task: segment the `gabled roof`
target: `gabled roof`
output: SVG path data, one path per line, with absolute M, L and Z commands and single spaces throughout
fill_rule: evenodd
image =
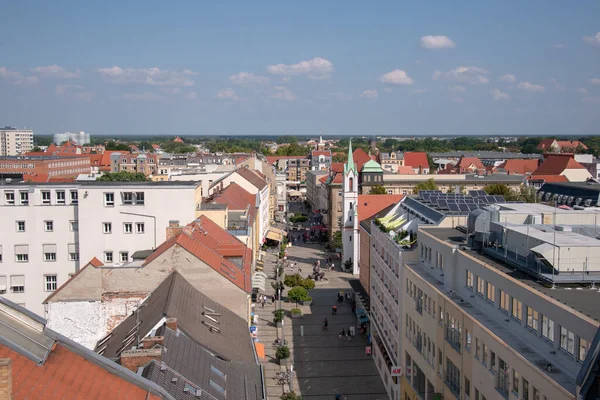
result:
M 546 154 L 543 162 L 532 174 L 533 176 L 540 175 L 562 175 L 566 169 L 584 169 L 586 168 L 574 159 L 572 154 Z
M 179 136 L 175 136 L 177 137 L 173 140 L 173 142 L 178 143 L 184 143 L 184 142 Z
M 423 152 L 404 152 L 404 165 L 412 167 L 414 169 L 420 168 L 427 169 L 429 168 L 429 162 L 427 158 L 427 153 Z
M 232 181 L 223 191 L 215 195 L 213 203 L 222 204 L 227 204 L 229 209 L 234 210 L 245 210 L 248 206 L 254 210 L 256 202 L 256 196 L 247 191 L 238 184 Z
M 381 168 L 380 164 L 373 160 L 370 160 L 364 164 L 360 171 L 363 172 L 383 172 L 382 168 Z
M 414 169 L 412 167 L 408 166 L 398 166 L 398 170 L 397 174 L 403 174 L 414 175 L 415 173 Z
M 369 218 L 390 206 L 398 203 L 405 195 L 358 195 L 357 207 L 359 218 L 359 222 Z
M 311 152 L 311 156 L 314 157 L 324 156 L 327 157 L 331 157 L 331 151 L 329 150 L 314 150 Z
M 247 292 L 251 292 L 251 250 L 234 236 L 205 216 L 200 216 L 197 220 L 187 225 L 182 232 L 160 245 L 145 261 L 143 265 L 147 266 L 174 245 L 180 246 L 206 264 L 241 289 Z M 230 259 L 241 258 L 243 264 L 239 267 Z
M 257 189 L 261 190 L 267 186 L 267 182 L 256 173 L 246 167 L 241 167 L 243 168 L 238 168 L 235 172 L 257 188 Z
M 551 148 L 555 141 L 555 139 L 544 139 L 540 141 L 537 146 L 537 149 L 546 150 Z
M 470 169 L 471 164 L 476 170 L 482 169 L 485 169 L 485 167 L 479 158 L 475 157 L 466 157 L 462 156 L 459 160 L 457 164 L 455 166 L 459 171 L 460 172 Z
M 14 400 L 29 399 L 46 399 L 50 400 L 70 398 L 93 399 L 133 399 L 138 400 L 174 399 L 164 389 L 109 360 L 47 328 L 45 320 L 29 312 L 4 298 L 0 298 L 0 359 L 7 358 L 12 361 L 12 391 Z M 43 359 L 32 357 L 32 353 L 38 350 L 41 342 L 47 351 Z
M 569 140 L 565 141 L 557 141 L 557 143 L 562 151 L 569 150 L 573 150 L 578 148 L 582 148 L 583 149 L 588 150 L 588 147 L 582 142 L 577 140 L 573 141 L 567 141 Z
M 525 174 L 530 173 L 536 170 L 538 166 L 538 160 L 532 159 L 509 159 L 496 167 L 500 169 L 504 169 L 507 173 L 516 174 Z
M 357 168 L 359 172 L 360 171 L 364 164 L 371 160 L 371 157 L 361 148 L 357 148 L 353 153 L 353 158 Z
M 535 175 L 529 177 L 528 180 L 533 181 L 540 181 L 552 183 L 553 182 L 568 182 L 568 179 L 563 175 Z

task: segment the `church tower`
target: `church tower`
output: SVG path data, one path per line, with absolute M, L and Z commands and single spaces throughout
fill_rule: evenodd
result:
M 358 189 L 359 177 L 356 164 L 353 159 L 351 140 L 350 139 L 347 162 L 344 167 L 343 194 L 343 203 L 342 226 L 341 225 L 343 247 L 342 264 L 345 268 L 346 261 L 350 260 L 352 267 L 352 271 L 354 275 L 359 275 L 359 236 L 358 213 Z

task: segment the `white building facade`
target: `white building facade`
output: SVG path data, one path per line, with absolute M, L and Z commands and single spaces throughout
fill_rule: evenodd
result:
M 0 128 L 0 156 L 14 156 L 29 152 L 33 149 L 33 131 L 31 130 L 20 129 L 9 127 Z
M 359 251 L 360 247 L 358 222 L 358 175 L 356 165 L 353 160 L 351 143 L 349 144 L 348 160 L 344 168 L 343 193 L 342 237 L 343 249 L 343 254 L 342 261 L 343 265 L 350 264 L 352 271 L 355 276 L 359 275 L 359 262 L 360 256 Z
M 72 141 L 79 145 L 90 144 L 90 135 L 82 131 L 80 132 L 73 132 L 55 133 L 53 136 L 53 143 L 59 145 L 67 141 Z
M 68 184 L 0 184 L 0 294 L 40 315 L 44 315 L 43 300 L 79 270 L 80 265 L 84 265 L 95 257 L 107 265 L 115 266 L 131 260 L 134 252 L 154 249 L 165 240 L 167 227 L 170 220 L 177 220 L 186 224 L 194 220 L 196 203 L 200 201 L 196 184 L 192 182 L 171 183 L 119 182 L 89 182 Z

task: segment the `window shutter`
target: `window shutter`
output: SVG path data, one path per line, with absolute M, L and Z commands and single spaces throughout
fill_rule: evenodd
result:
M 46 253 L 55 253 L 57 252 L 57 248 L 56 244 L 44 244 L 43 247 L 43 252 Z
M 11 282 L 11 286 L 24 286 L 25 284 L 25 276 L 23 275 L 16 275 L 10 277 Z
M 28 254 L 29 252 L 28 247 L 30 246 L 26 245 L 15 245 L 15 254 Z
M 0 276 L 0 290 L 4 290 L 4 292 L 7 288 L 6 286 L 7 284 L 7 280 L 6 276 Z
M 69 254 L 74 253 L 78 253 L 76 244 L 68 244 L 68 252 Z

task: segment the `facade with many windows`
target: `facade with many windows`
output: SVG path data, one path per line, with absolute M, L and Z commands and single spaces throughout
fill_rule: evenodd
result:
M 136 251 L 154 249 L 165 240 L 170 219 L 188 223 L 194 220 L 196 204 L 201 201 L 197 184 L 193 182 L 163 182 L 159 183 L 131 182 L 100 182 L 57 184 L 31 184 L 2 182 L 0 186 L 0 294 L 38 314 L 43 316 L 42 300 L 79 270 L 81 260 L 85 264 L 95 257 L 107 265 L 116 266 L 131 260 Z

